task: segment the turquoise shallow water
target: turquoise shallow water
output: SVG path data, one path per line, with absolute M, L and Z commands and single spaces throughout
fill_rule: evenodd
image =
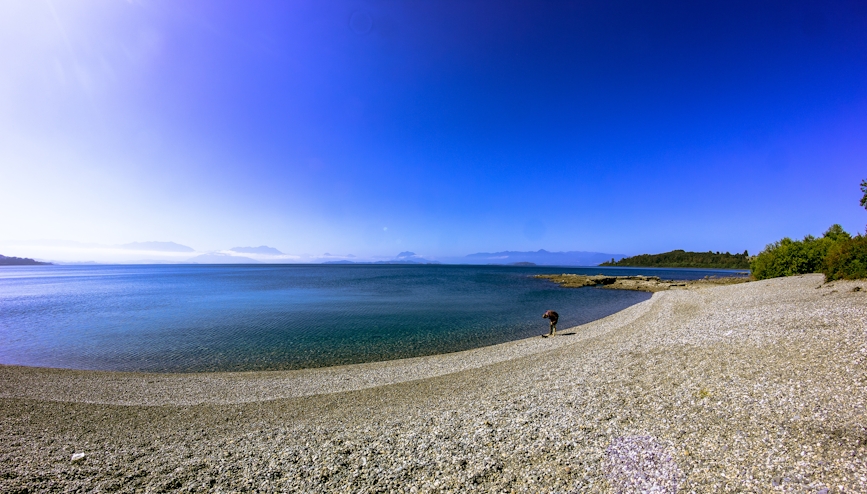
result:
M 159 265 L 127 266 L 59 266 L 3 267 L 0 271 L 0 364 L 103 370 L 177 372 L 291 369 L 383 360 L 464 350 L 546 333 L 548 322 L 540 317 L 546 309 L 558 310 L 561 329 L 598 319 L 651 297 L 647 293 L 594 289 L 563 289 L 548 281 L 533 279 L 532 274 L 569 272 L 630 274 L 639 272 L 681 279 L 703 277 L 708 271 L 676 271 L 677 277 L 665 271 L 593 268 L 534 268 L 498 266 L 306 265 L 236 266 Z

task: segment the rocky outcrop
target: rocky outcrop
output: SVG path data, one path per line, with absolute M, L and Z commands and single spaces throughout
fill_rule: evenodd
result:
M 656 276 L 633 276 L 581 275 L 563 273 L 565 274 L 536 275 L 535 278 L 548 279 L 563 287 L 576 288 L 594 286 L 610 289 L 639 290 L 637 291 L 655 292 L 673 289 L 687 289 L 708 286 L 724 285 L 748 282 L 748 277 L 707 277 L 697 280 L 663 280 Z

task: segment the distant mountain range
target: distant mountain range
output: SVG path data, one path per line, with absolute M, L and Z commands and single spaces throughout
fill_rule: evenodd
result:
M 358 261 L 338 260 L 336 261 L 326 261 L 321 264 L 383 264 L 402 265 L 425 264 L 442 264 L 438 261 L 430 260 L 423 260 L 419 261 L 411 260 L 396 260 L 374 261 Z
M 235 247 L 229 250 L 237 253 L 254 254 L 279 255 L 284 255 L 284 253 L 275 248 L 262 245 L 258 247 Z
M 523 252 L 519 251 L 506 251 L 491 253 L 478 253 L 465 256 L 461 262 L 469 264 L 498 264 L 533 263 L 537 265 L 570 266 L 594 266 L 608 261 L 621 259 L 626 255 L 581 251 L 551 252 L 541 249 L 540 250 Z
M 93 244 L 56 240 L 6 242 L 0 246 L 7 245 L 21 255 L 28 255 L 23 248 L 40 252 L 39 257 L 60 264 L 80 263 L 89 258 L 99 263 L 143 264 L 184 263 L 217 264 L 294 263 L 353 264 L 442 264 L 513 265 L 566 266 L 593 266 L 622 259 L 625 255 L 582 251 L 552 252 L 541 249 L 537 251 L 515 251 L 481 252 L 464 256 L 427 258 L 412 251 L 403 251 L 390 258 L 357 258 L 350 254 L 344 256 L 325 253 L 323 257 L 305 255 L 290 255 L 267 245 L 234 247 L 228 250 L 203 251 L 171 241 L 153 241 L 133 242 L 119 245 Z
M 438 261 L 425 259 L 417 255 L 413 252 L 406 251 L 398 254 L 395 259 L 375 261 L 352 261 L 346 260 L 326 261 L 322 264 L 442 264 Z
M 120 248 L 131 250 L 150 251 L 175 252 L 196 252 L 193 248 L 172 242 L 149 241 L 145 242 L 135 242 L 119 245 Z
M 228 254 L 212 253 L 196 256 L 187 260 L 186 263 L 205 264 L 260 264 L 260 261 L 250 258 L 242 256 L 237 256 Z
M 506 251 L 490 253 L 476 253 L 461 257 L 442 258 L 441 261 L 431 260 L 423 258 L 410 251 L 401 252 L 394 259 L 375 261 L 360 261 L 338 260 L 324 262 L 324 264 L 472 264 L 486 264 L 528 266 L 594 266 L 613 259 L 617 260 L 625 257 L 625 255 L 594 252 L 575 251 L 563 252 L 550 252 L 542 249 L 537 251 Z

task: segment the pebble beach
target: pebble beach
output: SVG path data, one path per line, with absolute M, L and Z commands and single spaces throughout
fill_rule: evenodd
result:
M 555 338 L 533 338 L 457 353 L 376 363 L 294 371 L 197 374 L 150 374 L 95 372 L 0 366 L 0 492 L 619 492 L 867 492 L 867 280 L 826 283 L 818 274 L 722 286 L 700 286 L 654 293 L 651 299 L 592 323 L 559 331 Z M 540 318 L 540 335 L 548 329 Z

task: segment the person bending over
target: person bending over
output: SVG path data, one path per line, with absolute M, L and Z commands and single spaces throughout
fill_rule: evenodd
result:
M 556 331 L 556 326 L 559 316 L 557 312 L 549 310 L 543 314 L 543 318 L 549 319 L 550 331 L 548 335 L 542 335 L 545 336 L 551 336 L 555 335 Z

